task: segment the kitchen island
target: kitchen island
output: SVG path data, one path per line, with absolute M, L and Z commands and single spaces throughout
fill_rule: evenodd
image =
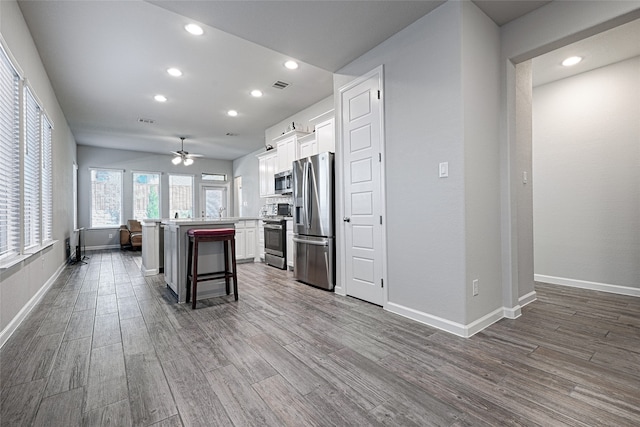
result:
M 235 228 L 237 223 L 246 219 L 244 218 L 202 218 L 200 219 L 166 219 L 161 221 L 164 228 L 164 276 L 167 284 L 177 296 L 178 302 L 183 303 L 186 299 L 188 239 L 187 230 L 193 229 Z M 222 242 L 209 242 L 200 244 L 199 255 L 198 273 L 204 273 L 224 270 L 224 247 Z M 226 295 L 224 279 L 198 283 L 198 299 L 204 299 L 219 296 Z
M 164 255 L 163 232 L 162 219 L 144 219 L 140 221 L 142 229 L 142 249 L 141 247 L 142 256 L 141 271 L 144 276 L 149 276 L 159 274 L 163 268 Z

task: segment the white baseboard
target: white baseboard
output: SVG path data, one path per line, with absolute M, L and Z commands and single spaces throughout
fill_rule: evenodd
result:
M 533 291 L 519 298 L 519 304 L 522 308 L 523 307 L 537 300 L 537 293 Z
M 518 304 L 514 307 L 510 308 L 506 307 L 503 307 L 504 317 L 511 319 L 515 319 L 521 316 L 521 308 L 529 304 L 537 299 L 537 295 L 535 291 L 533 291 L 523 296 L 519 297 Z
M 160 273 L 160 268 L 151 269 L 147 269 L 143 266 L 141 266 L 141 272 L 145 277 L 148 276 L 156 275 Z
M 22 308 L 0 334 L 0 347 L 1 349 L 11 336 L 24 320 L 30 312 L 38 303 L 57 279 L 67 265 L 66 261 L 65 263 L 61 264 L 57 270 Z
M 572 279 L 536 274 L 534 274 L 534 280 L 536 281 L 553 284 L 565 286 L 586 289 L 600 291 L 617 294 L 631 296 L 640 297 L 640 285 L 637 287 L 632 287 L 609 284 Z
M 504 317 L 503 315 L 504 309 L 500 308 L 467 325 L 465 325 L 442 318 L 394 303 L 389 302 L 385 308 L 386 310 L 402 316 L 453 334 L 462 337 L 467 338 L 472 336 Z
M 82 250 L 83 256 L 85 251 L 101 250 L 114 249 L 119 249 L 121 245 L 118 244 L 114 245 L 107 245 L 89 246 L 85 247 L 83 251 Z
M 519 298 L 519 304 L 515 307 L 510 308 L 504 307 L 499 308 L 491 312 L 469 324 L 465 325 L 432 315 L 391 302 L 387 303 L 385 309 L 399 315 L 453 334 L 461 337 L 468 338 L 483 330 L 503 318 L 515 319 L 521 315 L 521 308 L 536 300 L 536 291 L 531 292 Z
M 504 317 L 505 317 L 509 319 L 515 319 L 521 316 L 521 309 L 523 307 L 519 304 L 514 307 L 510 308 L 504 307 L 503 310 Z

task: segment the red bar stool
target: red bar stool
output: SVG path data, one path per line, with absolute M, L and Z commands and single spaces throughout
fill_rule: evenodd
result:
M 197 291 L 197 286 L 198 282 L 221 279 L 225 278 L 226 290 L 228 296 L 230 293 L 230 279 L 233 278 L 234 288 L 234 296 L 236 301 L 238 300 L 237 279 L 235 248 L 235 229 L 231 228 L 224 228 L 222 229 L 192 229 L 188 230 L 187 234 L 189 238 L 188 249 L 186 299 L 187 304 L 190 300 L 191 288 L 191 282 L 193 285 L 193 294 L 192 309 L 196 309 Z M 224 271 L 205 273 L 198 274 L 198 249 L 199 243 L 206 242 L 215 242 L 222 241 L 224 246 Z M 228 245 L 229 241 L 231 245 L 231 270 L 229 267 L 229 250 Z

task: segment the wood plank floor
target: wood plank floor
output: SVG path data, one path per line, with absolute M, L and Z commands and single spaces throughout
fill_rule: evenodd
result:
M 376 425 L 399 426 L 565 425 L 578 426 L 640 426 L 640 299 L 591 291 L 537 284 L 538 300 L 525 308 L 520 319 L 500 321 L 470 339 L 462 339 L 390 313 L 369 304 L 296 283 L 291 274 L 260 264 L 239 265 L 240 301 L 225 297 L 200 302 L 197 311 L 175 303 L 159 276 L 141 277 L 139 252 L 102 251 L 90 253 L 89 264 L 68 267 L 37 306 L 0 351 L 1 425 L 94 426 L 353 426 Z

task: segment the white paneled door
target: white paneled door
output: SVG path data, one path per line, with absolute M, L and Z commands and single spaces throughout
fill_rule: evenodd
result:
M 378 305 L 384 305 L 383 268 L 384 262 L 382 176 L 382 130 L 381 69 L 380 69 L 341 89 L 341 111 L 342 125 L 344 190 L 345 270 L 345 286 L 346 294 Z

